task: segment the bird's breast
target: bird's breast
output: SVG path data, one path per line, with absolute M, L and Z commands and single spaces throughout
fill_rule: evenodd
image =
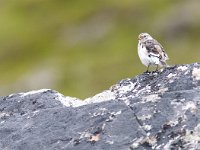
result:
M 150 60 L 149 55 L 145 46 L 140 42 L 138 44 L 138 54 L 140 59 L 143 65 L 144 64 L 146 66 L 148 66 L 150 62 Z

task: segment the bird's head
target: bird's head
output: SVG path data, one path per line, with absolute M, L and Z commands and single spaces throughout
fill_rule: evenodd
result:
M 145 40 L 152 39 L 152 37 L 147 33 L 141 33 L 138 37 L 139 40 Z

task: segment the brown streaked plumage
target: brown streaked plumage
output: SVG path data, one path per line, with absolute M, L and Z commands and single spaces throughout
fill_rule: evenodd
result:
M 147 69 L 147 73 L 148 71 L 149 66 L 154 65 L 156 65 L 157 66 L 156 71 L 158 68 L 158 66 L 167 66 L 166 61 L 167 60 L 169 59 L 168 56 L 165 51 L 161 44 L 154 39 L 147 33 L 141 33 L 138 38 L 139 39 L 138 46 L 138 54 L 140 59 L 142 63 L 143 64 L 148 67 Z

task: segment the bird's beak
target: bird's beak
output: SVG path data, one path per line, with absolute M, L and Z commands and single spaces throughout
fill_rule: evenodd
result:
M 138 39 L 139 40 L 141 40 L 141 36 L 139 34 Z

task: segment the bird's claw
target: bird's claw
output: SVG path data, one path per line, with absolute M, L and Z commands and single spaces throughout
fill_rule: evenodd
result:
M 151 73 L 151 72 L 147 70 L 148 71 L 143 72 L 147 74 Z
M 156 70 L 152 71 L 153 75 L 155 73 L 158 73 L 158 70 Z

